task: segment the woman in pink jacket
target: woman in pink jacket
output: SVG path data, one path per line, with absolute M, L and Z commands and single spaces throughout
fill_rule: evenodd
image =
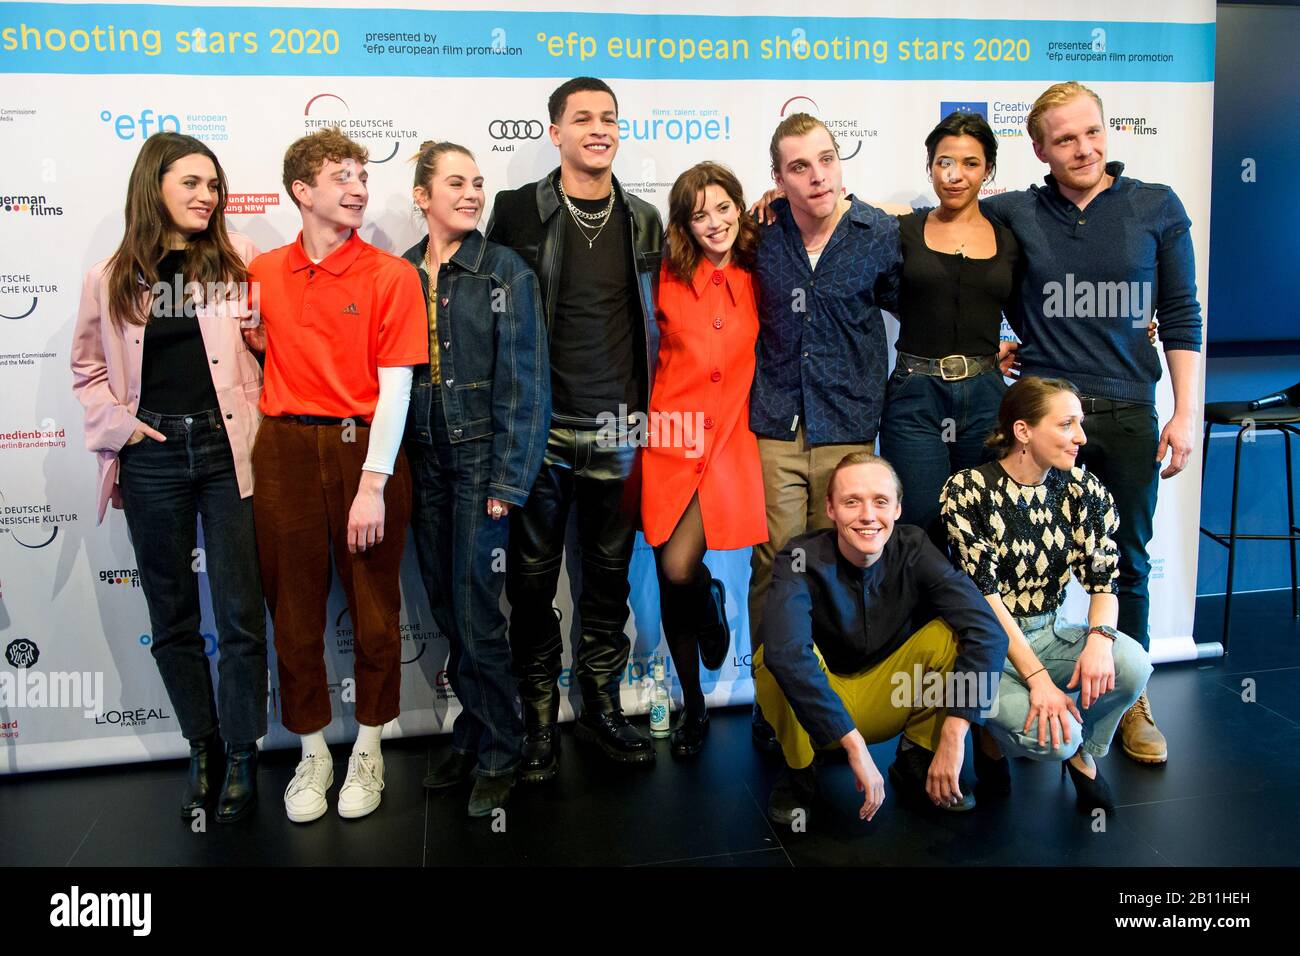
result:
M 145 141 L 128 182 L 124 236 L 114 256 L 93 266 L 85 278 L 72 349 L 73 389 L 85 409 L 86 446 L 98 455 L 98 518 L 101 523 L 109 500 L 124 510 L 150 615 L 153 655 L 192 755 L 182 811 L 187 820 L 217 797 L 216 820 L 229 823 L 243 815 L 256 799 L 256 741 L 267 732 L 267 664 L 265 616 L 253 522 L 251 451 L 259 422 L 260 365 L 245 344 L 242 326 L 251 325 L 246 266 L 258 252 L 245 237 L 227 234 L 224 218 L 228 184 L 214 153 L 198 139 L 162 131 Z M 198 572 L 207 571 L 219 641 L 219 701 L 215 703 L 210 665 L 200 631 Z M 195 518 L 202 519 L 204 548 L 198 548 Z M 222 740 L 228 748 L 222 775 Z

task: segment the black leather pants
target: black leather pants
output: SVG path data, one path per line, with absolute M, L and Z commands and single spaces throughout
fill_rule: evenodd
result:
M 506 588 L 511 609 L 510 640 L 526 723 L 531 727 L 557 720 L 563 644 L 554 605 L 571 506 L 576 508 L 580 567 L 569 566 L 570 579 L 576 584 L 580 632 L 573 650 L 574 675 L 587 713 L 621 711 L 619 692 L 631 645 L 624 631 L 629 614 L 629 567 L 634 546 L 639 502 L 639 484 L 634 473 L 636 448 L 600 440 L 601 431 L 552 427 L 542 468 L 524 507 L 512 509 Z

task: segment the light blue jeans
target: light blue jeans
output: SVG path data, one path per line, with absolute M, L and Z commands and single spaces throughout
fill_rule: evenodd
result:
M 1153 669 L 1147 653 L 1137 641 L 1121 633 L 1114 643 L 1115 687 L 1085 709 L 1080 706 L 1082 724 L 1068 711 L 1062 717 L 1062 727 L 1068 726 L 1070 740 L 1053 747 L 1049 730 L 1046 745 L 1039 745 L 1037 722 L 1025 733 L 1023 729 L 1030 710 L 1030 690 L 1007 658 L 999 686 L 996 716 L 986 718 L 984 725 L 1008 757 L 1022 756 L 1041 761 L 1062 761 L 1073 755 L 1082 743 L 1084 750 L 1098 758 L 1105 756 L 1123 715 L 1141 694 Z M 1055 611 L 1044 614 L 1015 618 L 1025 637 L 1057 687 L 1066 691 L 1076 663 L 1086 644 L 1087 624 L 1071 624 L 1057 618 Z

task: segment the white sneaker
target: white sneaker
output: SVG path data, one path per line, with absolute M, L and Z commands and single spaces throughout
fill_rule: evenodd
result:
M 353 753 L 349 759 L 347 775 L 339 793 L 338 810 L 340 816 L 346 818 L 361 818 L 374 811 L 380 805 L 383 786 L 383 760 L 381 754 Z
M 287 815 L 291 821 L 299 823 L 311 822 L 321 817 L 327 810 L 326 792 L 333 783 L 333 759 L 328 753 L 321 755 L 312 755 L 301 760 L 296 769 L 294 777 L 286 789 L 284 799 Z

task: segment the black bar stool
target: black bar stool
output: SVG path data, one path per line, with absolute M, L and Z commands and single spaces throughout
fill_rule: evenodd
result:
M 1275 393 L 1286 400 L 1257 407 L 1268 399 L 1251 402 L 1220 402 L 1206 404 L 1203 446 L 1202 488 L 1208 468 L 1208 452 L 1213 425 L 1238 426 L 1235 447 L 1229 533 L 1225 536 L 1201 526 L 1200 531 L 1214 541 L 1226 547 L 1228 551 L 1222 645 L 1226 656 L 1228 652 L 1233 583 L 1237 541 L 1247 540 L 1289 541 L 1292 607 L 1293 617 L 1300 617 L 1297 587 L 1296 541 L 1300 541 L 1300 529 L 1295 519 L 1291 450 L 1291 435 L 1300 436 L 1300 429 L 1294 427 L 1300 423 L 1300 382 L 1283 392 Z M 1242 446 L 1247 434 L 1252 435 L 1264 430 L 1280 431 L 1284 438 L 1288 513 L 1287 518 L 1288 534 L 1238 534 L 1238 495 Z

